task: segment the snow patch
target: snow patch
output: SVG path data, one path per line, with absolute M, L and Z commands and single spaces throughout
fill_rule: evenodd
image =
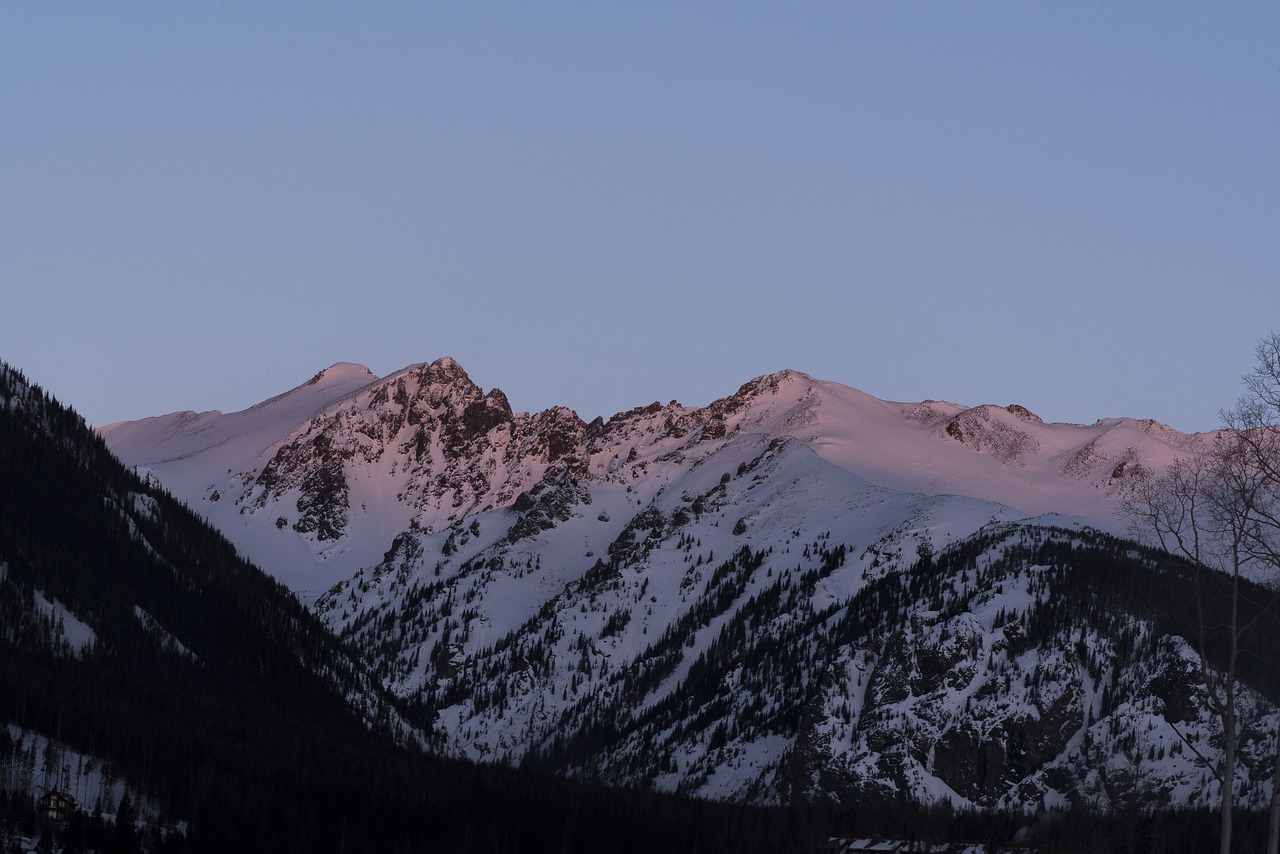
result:
M 90 626 L 82 621 L 71 611 L 58 600 L 48 598 L 42 591 L 35 591 L 35 607 L 42 614 L 52 620 L 60 637 L 66 641 L 74 653 L 81 655 L 86 654 L 96 642 L 96 634 Z

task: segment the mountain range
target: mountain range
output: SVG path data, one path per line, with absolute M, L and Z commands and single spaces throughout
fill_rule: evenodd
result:
M 0 850 L 9 851 L 90 852 L 325 852 L 439 850 L 465 852 L 811 851 L 825 824 L 800 811 L 695 802 L 667 795 L 590 786 L 545 773 L 449 759 L 424 752 L 421 720 L 371 676 L 367 667 L 285 588 L 265 574 L 162 487 L 124 467 L 79 416 L 9 366 L 0 362 Z
M 840 495 L 874 489 L 911 496 L 955 496 L 1000 505 L 989 512 L 1015 518 L 1048 514 L 1076 516 L 1105 531 L 1122 532 L 1118 501 L 1133 478 L 1205 447 L 1212 434 L 1185 435 L 1155 421 L 1115 418 L 1089 425 L 1047 424 L 1021 405 L 966 407 L 946 402 L 892 403 L 793 371 L 763 376 L 703 408 L 654 403 L 587 423 L 562 406 L 534 414 L 512 412 L 503 391 L 482 392 L 451 358 L 377 377 L 361 365 L 337 363 L 298 387 L 238 413 L 184 412 L 103 426 L 99 432 L 124 462 L 158 478 L 294 590 L 321 590 L 375 564 L 396 536 L 412 530 L 430 536 L 482 514 L 512 510 L 522 494 L 574 480 L 621 518 L 583 531 L 588 544 L 608 545 L 629 517 L 628 507 L 669 502 L 674 494 L 707 491 L 721 474 L 784 448 L 788 457 L 809 457 L 802 485 L 830 484 Z
M 1211 755 L 1215 736 L 1187 638 L 1191 575 L 1167 556 L 1124 540 L 1123 500 L 1141 480 L 1211 446 L 1213 434 L 1186 435 L 1154 421 L 1114 418 L 1087 425 L 1046 423 L 1022 406 L 889 402 L 791 370 L 757 378 L 703 408 L 657 402 L 586 423 L 568 408 L 515 414 L 501 390 L 483 391 L 449 358 L 378 377 L 357 364 L 334 364 L 300 386 L 239 413 L 182 412 L 99 428 L 122 461 L 188 503 L 250 558 L 297 593 L 422 727 L 421 738 L 439 753 L 630 786 L 759 804 L 908 802 L 1022 810 L 1143 803 L 1200 808 L 1220 797 L 1199 753 Z M 1264 668 L 1254 668 L 1245 697 L 1240 802 L 1260 809 L 1268 797 L 1277 687 Z

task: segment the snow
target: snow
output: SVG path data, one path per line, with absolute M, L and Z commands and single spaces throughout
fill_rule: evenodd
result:
M 242 473 L 254 471 L 264 464 L 274 446 L 322 411 L 376 381 L 377 377 L 363 366 L 338 362 L 303 385 L 240 412 L 227 414 L 216 411 L 183 412 L 102 426 L 97 429 L 117 456 L 143 474 L 156 476 L 167 489 L 210 518 L 243 553 L 252 555 L 277 576 L 306 588 L 306 572 L 296 573 L 285 568 L 316 562 L 316 554 L 303 543 L 271 536 L 273 529 L 241 519 L 232 501 L 220 502 L 222 493 L 233 495 Z M 337 578 L 324 577 L 319 587 Z M 349 575 L 351 570 L 343 570 L 339 577 Z M 252 521 L 270 523 L 273 518 Z M 368 558 L 362 553 L 356 563 Z
M 77 618 L 75 614 L 57 600 L 48 598 L 41 592 L 37 591 L 35 595 L 35 605 L 38 611 L 52 619 L 56 625 L 60 626 L 62 635 L 74 652 L 82 655 L 89 650 L 96 641 L 96 634 L 91 627 Z
M 135 616 L 147 631 L 157 638 L 162 648 L 195 661 L 199 659 L 181 641 L 169 632 L 153 617 L 139 606 L 135 605 L 134 610 Z
M 121 798 L 127 791 L 137 811 L 139 824 L 159 817 L 159 809 L 145 794 L 127 785 L 111 764 L 98 756 L 74 750 L 65 744 L 11 723 L 6 727 L 15 744 L 12 763 L 0 766 L 0 788 L 13 792 L 27 792 L 33 796 L 57 789 L 74 798 L 81 811 L 92 813 L 99 808 L 108 818 L 113 818 Z
M 792 373 L 779 385 L 776 402 L 760 426 L 799 437 L 829 461 L 875 484 L 909 493 L 966 495 L 1003 504 L 1032 516 L 1050 513 L 1088 518 L 1094 526 L 1121 533 L 1124 527 L 1115 494 L 1108 494 L 1106 481 L 1113 470 L 1130 452 L 1147 467 L 1161 470 L 1179 456 L 1192 455 L 1209 440 L 1203 436 L 1187 436 L 1153 422 L 1115 419 L 1091 425 L 1030 423 L 999 407 L 981 407 L 987 424 L 997 424 L 1022 437 L 1036 450 L 1008 462 L 947 435 L 942 423 L 967 411 L 953 405 L 902 404 L 883 401 L 851 388 Z M 1063 472 L 1067 462 L 1089 446 L 1097 459 L 1080 480 Z M 938 418 L 922 421 L 921 408 Z
M 440 709 L 436 732 L 450 753 L 510 762 L 618 689 L 617 676 L 673 631 L 681 632 L 672 660 L 632 710 L 639 716 L 678 690 L 696 663 L 750 602 L 781 581 L 789 592 L 823 563 L 817 554 L 827 546 L 848 548 L 844 562 L 826 567 L 803 605 L 814 614 L 834 614 L 866 585 L 911 567 L 922 545 L 935 553 L 978 532 L 1022 522 L 1072 531 L 1125 529 L 1119 506 L 1137 471 L 1156 470 L 1203 447 L 1210 437 L 1186 436 L 1156 423 L 1113 418 L 1090 425 L 1046 424 L 1015 409 L 934 402 L 894 403 L 792 371 L 752 380 L 736 395 L 698 410 L 673 404 L 620 414 L 572 451 L 581 457 L 571 475 L 542 439 L 556 426 L 568 434 L 585 427 L 564 409 L 515 416 L 464 444 L 449 444 L 442 428 L 425 438 L 405 416 L 402 390 L 437 417 L 458 416 L 481 396 L 451 359 L 377 379 L 357 365 L 335 365 L 310 383 L 239 413 L 181 413 L 101 428 L 110 448 L 206 515 L 244 553 L 288 585 L 336 630 L 375 650 L 391 691 L 409 698 L 459 684 L 479 686 L 502 697 L 491 702 L 472 693 Z M 922 635 L 946 630 L 978 641 L 983 658 L 947 696 L 908 697 L 891 707 L 904 721 L 927 707 L 931 727 L 960 719 L 969 700 L 996 714 L 1039 719 L 1025 675 L 1037 667 L 1076 672 L 1076 664 L 1026 654 L 1010 662 L 997 614 L 1017 615 L 1038 604 L 1029 571 L 948 619 L 932 608 L 916 613 Z M 712 751 L 707 732 L 685 733 L 679 771 L 662 770 L 654 785 L 717 797 L 761 797 L 795 748 L 795 735 L 756 732 L 737 735 Z M 857 739 L 853 725 L 867 708 L 867 674 L 879 665 L 874 651 L 859 648 L 839 662 L 846 682 L 830 692 L 819 733 L 850 773 L 876 775 L 877 754 Z M 306 456 L 322 445 L 339 461 L 346 488 L 342 535 L 327 542 L 293 528 L 311 497 Z M 727 605 L 702 623 L 689 624 L 691 609 L 711 592 L 715 572 L 744 546 L 764 557 Z M 514 537 L 517 497 L 567 487 L 574 486 L 550 529 Z M 925 798 L 971 803 L 914 756 L 904 765 L 914 791 Z M 1074 690 L 1097 718 L 1106 678 L 1045 688 L 1044 706 Z M 604 579 L 592 570 L 626 530 L 634 530 L 633 551 Z M 977 696 L 998 668 L 1019 672 L 1008 697 Z M 1103 735 L 1086 733 L 1086 712 L 1058 763 Z M 796 618 L 788 612 L 755 631 L 785 634 Z M 670 730 L 646 734 L 654 744 L 677 744 Z M 284 474 L 272 488 L 265 474 L 274 461 Z M 639 737 L 618 751 L 651 750 Z M 1039 780 L 1045 803 L 1062 796 Z M 656 529 L 640 525 L 642 511 L 660 520 Z M 525 660 L 536 647 L 547 662 Z M 395 541 L 412 544 L 393 555 Z
M 903 493 L 964 496 L 1001 504 L 1023 515 L 1063 514 L 1116 533 L 1125 529 L 1118 505 L 1124 481 L 1110 476 L 1126 460 L 1156 470 L 1204 445 L 1205 437 L 1185 436 L 1156 423 L 1113 418 L 1090 425 L 1043 424 L 992 405 L 970 409 L 947 403 L 896 404 L 791 370 L 749 382 L 745 405 L 723 417 L 728 437 L 710 457 L 704 447 L 685 448 L 683 440 L 659 438 L 661 419 L 705 418 L 717 405 L 698 411 L 672 404 L 655 413 L 623 419 L 612 444 L 593 453 L 588 466 L 593 476 L 640 488 L 635 507 L 678 480 L 688 492 L 705 492 L 725 470 L 731 471 L 758 453 L 759 437 L 792 438 L 813 449 L 820 457 L 868 484 Z M 123 461 L 159 478 L 168 489 L 198 509 L 268 571 L 308 598 L 378 561 L 393 537 L 417 518 L 428 530 L 440 530 L 454 517 L 447 504 L 426 512 L 412 508 L 404 498 L 427 485 L 357 432 L 351 435 L 376 459 L 348 461 L 350 532 L 339 542 L 323 543 L 289 529 L 298 516 L 298 492 L 288 491 L 259 508 L 247 498 L 267 462 L 284 446 L 305 437 L 320 423 L 367 411 L 373 391 L 415 378 L 424 366 L 412 366 L 380 380 L 362 366 L 341 362 L 319 373 L 314 380 L 239 413 L 187 412 L 103 426 L 100 432 Z M 545 464 L 521 463 L 510 469 L 514 438 L 500 427 L 493 433 L 491 450 L 474 464 L 511 486 L 479 498 L 473 512 L 504 506 L 545 474 Z M 1001 458 L 981 436 L 962 443 L 945 431 L 949 419 L 968 418 L 995 438 L 1015 436 L 1033 450 L 1015 458 Z M 612 519 L 629 517 L 621 496 L 611 496 L 605 509 Z M 444 358 L 430 367 L 441 377 L 462 373 L 455 361 Z M 433 445 L 427 452 L 438 469 L 445 449 Z M 625 461 L 628 449 L 640 451 L 638 465 Z M 663 461 L 672 452 L 682 457 L 680 462 Z M 551 410 L 528 419 L 553 417 Z

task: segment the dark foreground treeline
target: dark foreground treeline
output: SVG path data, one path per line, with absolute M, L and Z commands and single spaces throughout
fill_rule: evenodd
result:
M 822 852 L 829 837 L 881 836 L 928 842 L 983 843 L 989 852 L 1038 852 L 1042 854 L 1195 854 L 1217 850 L 1217 815 L 1207 811 L 1158 812 L 1133 816 L 1104 815 L 1078 810 L 1037 818 L 1006 813 L 982 813 L 886 804 L 835 811 L 819 807 L 764 810 L 584 787 L 557 781 L 506 775 L 508 780 L 459 779 L 470 786 L 410 817 L 393 811 L 412 802 L 399 797 L 381 809 L 370 810 L 369 797 L 344 798 L 338 815 L 317 817 L 319 805 L 311 805 L 312 822 L 300 827 L 287 821 L 241 824 L 247 813 L 220 817 L 232 824 L 216 827 L 217 816 L 208 813 L 207 824 L 180 831 L 164 820 L 118 822 L 97 812 L 75 813 L 63 827 L 43 820 L 28 795 L 0 790 L 0 844 L 5 854 L 19 852 L 18 839 L 31 840 L 41 852 L 125 854 L 220 851 L 409 852 L 646 852 Z M 1268 825 L 1264 813 L 1237 814 L 1233 851 L 1264 852 Z M 301 791 L 295 798 L 269 797 L 270 804 L 281 805 L 305 796 Z M 128 805 L 122 815 L 137 815 Z M 551 786 L 539 792 L 539 781 Z
M 1206 810 L 1150 813 L 1139 816 L 1118 816 L 1077 810 L 1036 818 L 1011 814 L 879 804 L 859 809 L 754 809 L 618 791 L 592 790 L 560 781 L 508 775 L 508 781 L 461 777 L 456 781 L 469 786 L 412 817 L 391 812 L 396 805 L 411 805 L 407 798 L 368 813 L 369 797 L 343 798 L 338 816 L 319 816 L 314 803 L 307 826 L 292 825 L 288 821 L 247 823 L 244 809 L 219 817 L 207 813 L 206 824 L 182 832 L 165 819 L 114 822 L 114 814 L 77 813 L 62 827 L 43 820 L 27 794 L 0 792 L 0 841 L 5 854 L 17 852 L 19 838 L 36 842 L 38 851 L 115 854 L 182 854 L 192 851 L 448 851 L 489 854 L 588 851 L 702 851 L 803 851 L 817 854 L 831 837 L 880 836 L 931 842 L 981 842 L 990 853 L 1089 854 L 1195 854 L 1217 850 L 1217 815 Z M 1237 814 L 1233 851 L 1266 851 L 1267 821 L 1263 813 Z M 306 795 L 299 792 L 296 798 L 268 799 L 277 806 Z
M 616 791 L 508 769 L 485 767 L 417 755 L 354 729 L 310 725 L 268 715 L 247 716 L 226 708 L 188 715 L 186 725 L 167 722 L 147 709 L 148 703 L 174 704 L 165 691 L 134 683 L 117 685 L 129 701 L 112 701 L 96 710 L 109 724 L 120 724 L 121 745 L 140 751 L 136 759 L 116 750 L 108 757 L 132 777 L 149 764 L 149 792 L 165 810 L 165 818 L 135 832 L 107 833 L 111 846 L 99 850 L 137 850 L 141 840 L 149 851 L 395 852 L 404 851 L 508 852 L 799 851 L 808 849 L 817 828 L 806 824 L 801 812 L 705 803 L 646 793 Z M 102 684 L 67 667 L 47 676 L 41 698 L 28 697 L 27 723 L 42 731 L 51 711 L 74 698 L 101 698 Z M 94 822 L 88 819 L 53 835 L 74 850 L 95 845 Z M 187 834 L 170 833 L 162 846 L 152 842 L 171 818 L 188 822 Z M 9 819 L 22 820 L 31 799 L 9 798 Z M 80 732 L 85 722 L 63 715 L 63 732 Z M 3 673 L 8 686 L 14 669 Z
M 1218 851 L 1220 825 L 1217 811 L 1199 810 L 1164 811 L 1136 816 L 1101 815 L 1078 810 L 1055 817 L 1037 830 L 1033 837 L 1037 840 L 1037 851 L 1071 854 L 1075 852 L 1096 852 L 1103 854 L 1206 854 Z M 1241 854 L 1259 854 L 1266 851 L 1269 817 L 1263 812 L 1237 811 L 1234 822 L 1232 850 Z

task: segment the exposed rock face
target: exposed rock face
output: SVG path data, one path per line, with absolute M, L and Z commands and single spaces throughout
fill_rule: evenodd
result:
M 687 439 L 683 448 L 670 451 L 678 456 L 699 443 L 721 441 L 727 434 L 725 419 L 797 375 L 787 372 L 746 383 L 738 393 L 697 411 L 658 402 L 621 413 L 589 427 L 571 410 L 558 406 L 536 414 L 514 414 L 504 393 L 497 389 L 484 393 L 455 361 L 447 358 L 408 369 L 370 386 L 354 397 L 311 418 L 305 426 L 280 443 L 256 475 L 249 472 L 241 499 L 242 513 L 251 513 L 284 500 L 291 500 L 297 514 L 292 529 L 323 542 L 343 538 L 352 514 L 352 481 L 376 475 L 393 477 L 401 484 L 396 501 L 418 509 L 417 520 L 426 531 L 437 530 L 471 514 L 508 506 L 546 477 L 632 481 L 646 476 L 653 460 L 638 457 L 638 448 L 668 439 Z
M 1009 413 L 1014 415 L 1020 419 L 1029 423 L 1042 424 L 1044 420 L 1026 408 L 1018 404 L 1011 404 L 1005 408 Z
M 478 510 L 505 505 L 576 451 L 586 426 L 568 409 L 554 409 L 534 416 L 513 414 L 506 396 L 496 388 L 485 395 L 453 359 L 443 359 L 428 365 L 418 365 L 376 384 L 350 400 L 316 416 L 302 429 L 281 444 L 247 489 L 243 501 L 251 511 L 294 494 L 299 517 L 292 527 L 298 532 L 313 533 L 322 542 L 344 535 L 350 512 L 352 478 L 379 476 L 399 482 L 398 501 L 420 510 L 428 528 L 450 523 Z
M 947 436 L 980 452 L 989 453 L 1004 464 L 1019 466 L 1024 465 L 1026 457 L 1039 449 L 1039 443 L 1032 435 L 1020 428 L 1017 422 L 1042 423 L 1022 407 L 1006 410 L 991 406 L 982 406 L 967 410 L 949 419 L 946 423 L 944 430 Z

